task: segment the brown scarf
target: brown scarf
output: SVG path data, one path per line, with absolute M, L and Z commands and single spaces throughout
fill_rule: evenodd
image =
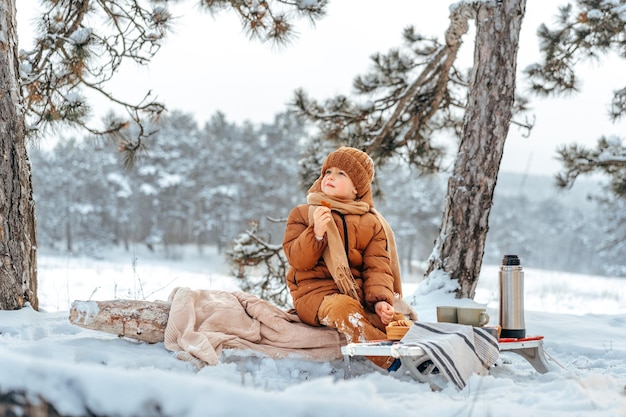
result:
M 394 279 L 394 286 L 393 291 L 397 294 L 396 298 L 402 298 L 402 287 L 399 262 L 395 240 L 392 229 L 384 217 L 366 202 L 360 201 L 339 200 L 333 199 L 321 192 L 312 192 L 307 195 L 307 201 L 310 205 L 309 212 L 309 223 L 313 224 L 313 212 L 316 206 L 322 205 L 322 200 L 330 203 L 332 209 L 343 214 L 357 214 L 361 215 L 370 212 L 376 216 L 383 227 L 387 240 L 391 263 L 391 268 Z M 327 232 L 327 239 L 328 243 L 323 253 L 323 258 L 340 291 L 360 301 L 354 280 L 337 226 L 334 222 L 329 222 Z

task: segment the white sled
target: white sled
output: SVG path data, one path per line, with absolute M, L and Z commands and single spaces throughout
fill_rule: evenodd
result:
M 351 359 L 356 357 L 379 356 L 391 356 L 400 359 L 403 364 L 403 368 L 417 381 L 430 384 L 433 389 L 438 390 L 442 388 L 433 380 L 431 373 L 434 367 L 422 365 L 429 359 L 425 351 L 419 346 L 410 343 L 406 343 L 401 341 L 382 341 L 362 343 L 350 343 L 342 347 L 346 371 L 346 377 L 350 377 Z M 543 336 L 515 339 L 500 339 L 498 345 L 501 353 L 514 353 L 521 356 L 531 364 L 536 371 L 543 374 L 548 372 L 550 368 L 544 353 L 543 344 Z

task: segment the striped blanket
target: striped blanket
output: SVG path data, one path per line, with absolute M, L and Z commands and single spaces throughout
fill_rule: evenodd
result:
M 465 386 L 470 376 L 475 373 L 481 375 L 488 373 L 488 369 L 495 364 L 499 356 L 499 349 L 498 340 L 487 330 L 482 328 L 449 323 L 430 323 L 417 321 L 400 341 L 405 345 L 413 345 L 421 347 L 439 370 L 442 375 L 461 389 Z

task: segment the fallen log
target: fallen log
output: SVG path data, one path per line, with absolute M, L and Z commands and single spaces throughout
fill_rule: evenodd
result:
M 72 302 L 69 319 L 71 323 L 84 328 L 114 334 L 120 337 L 126 337 L 150 343 L 164 342 L 164 334 L 168 319 L 171 306 L 169 302 L 161 301 L 121 300 L 97 301 L 77 301 Z

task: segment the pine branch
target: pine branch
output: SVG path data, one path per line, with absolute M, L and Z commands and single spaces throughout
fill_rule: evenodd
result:
M 571 188 L 577 178 L 581 175 L 596 173 L 602 173 L 607 174 L 611 182 L 610 186 L 612 191 L 617 195 L 622 196 L 626 196 L 626 149 L 622 144 L 622 139 L 616 136 L 613 136 L 608 138 L 604 137 L 600 138 L 595 149 L 586 148 L 576 144 L 572 144 L 560 147 L 557 151 L 559 158 L 563 164 L 564 170 L 556 176 L 557 186 L 563 188 Z

